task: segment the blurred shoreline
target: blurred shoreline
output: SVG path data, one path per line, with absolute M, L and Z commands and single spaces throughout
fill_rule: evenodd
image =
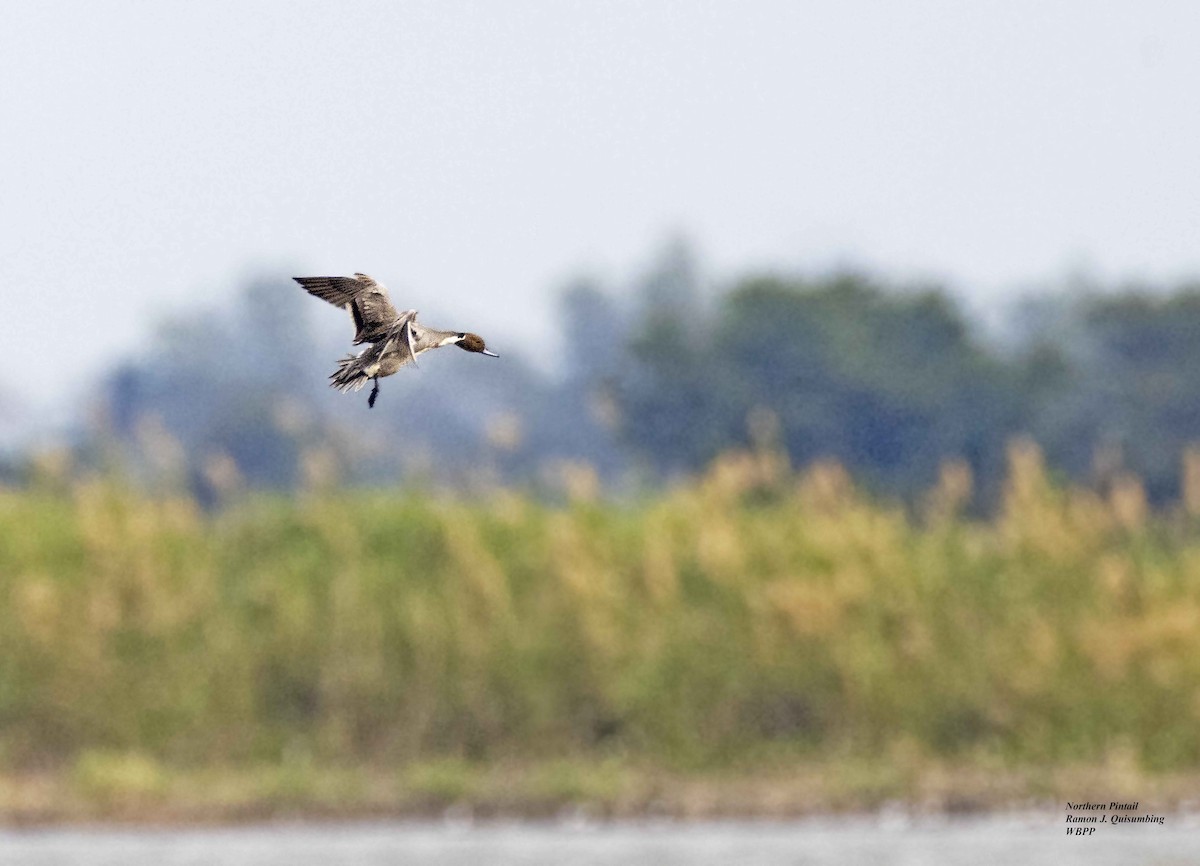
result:
M 435 821 L 458 823 L 499 822 L 782 821 L 816 818 L 852 818 L 965 820 L 984 816 L 1029 815 L 1059 823 L 1067 800 L 1139 798 L 1144 812 L 1175 815 L 1197 813 L 1200 776 L 1194 772 L 1149 776 L 1127 767 L 1095 766 L 996 771 L 971 764 L 944 764 L 913 772 L 899 772 L 885 764 L 810 762 L 719 773 L 687 773 L 581 762 L 460 767 L 452 771 L 465 788 L 459 792 L 430 781 L 448 771 L 436 762 L 387 773 L 376 767 L 310 769 L 302 780 L 284 767 L 173 772 L 157 790 L 90 789 L 69 773 L 0 774 L 0 827 L 59 827 L 101 825 L 145 827 L 230 826 L 278 822 Z

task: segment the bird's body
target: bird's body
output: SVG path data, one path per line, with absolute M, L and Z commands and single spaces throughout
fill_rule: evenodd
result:
M 472 333 L 431 329 L 417 322 L 417 310 L 398 312 L 392 304 L 384 286 L 365 274 L 357 273 L 351 277 L 297 277 L 293 278 L 309 293 L 334 305 L 346 308 L 351 315 L 355 329 L 354 345 L 369 344 L 360 353 L 343 358 L 331 378 L 331 385 L 341 391 L 359 390 L 369 381 L 375 382 L 368 403 L 372 408 L 379 391 L 378 379 L 393 374 L 409 363 L 416 364 L 416 356 L 431 349 L 455 344 L 464 350 L 497 357 L 487 349 L 483 339 Z

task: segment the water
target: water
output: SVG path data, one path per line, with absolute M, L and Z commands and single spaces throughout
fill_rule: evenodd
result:
M 544 866 L 615 864 L 622 866 L 919 866 L 926 864 L 1019 864 L 1023 866 L 1157 866 L 1200 863 L 1200 820 L 1169 815 L 1165 826 L 1104 827 L 1092 838 L 1066 837 L 1061 815 L 910 822 L 899 819 L 822 819 L 783 823 L 761 822 L 569 824 L 440 823 L 277 824 L 217 829 L 66 829 L 0 830 L 0 865 L 7 866 L 283 866 Z

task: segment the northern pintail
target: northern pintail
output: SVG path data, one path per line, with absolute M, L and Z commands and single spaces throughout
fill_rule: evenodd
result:
M 486 348 L 484 340 L 475 333 L 438 330 L 426 327 L 416 321 L 418 311 L 410 310 L 400 313 L 394 308 L 383 285 L 366 274 L 356 273 L 351 277 L 293 277 L 307 292 L 336 306 L 345 307 L 351 314 L 355 328 L 354 345 L 371 344 L 357 355 L 349 355 L 339 361 L 338 368 L 330 377 L 332 386 L 343 392 L 360 390 L 370 380 L 374 384 L 368 399 L 368 407 L 373 407 L 379 392 L 379 377 L 391 375 L 410 362 L 416 365 L 416 356 L 427 350 L 454 344 L 467 351 L 498 357 Z

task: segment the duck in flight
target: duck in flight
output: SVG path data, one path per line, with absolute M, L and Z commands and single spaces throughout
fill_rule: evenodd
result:
M 379 392 L 379 377 L 391 375 L 410 362 L 416 367 L 416 356 L 426 351 L 453 344 L 467 351 L 494 357 L 499 357 L 486 348 L 484 340 L 475 333 L 435 330 L 417 322 L 417 311 L 410 310 L 400 313 L 394 308 L 383 285 L 366 274 L 357 273 L 350 277 L 293 277 L 307 292 L 336 306 L 347 308 L 353 319 L 355 330 L 354 345 L 370 344 L 357 355 L 348 355 L 339 361 L 337 370 L 330 376 L 331 386 L 343 392 L 358 391 L 369 381 L 374 384 L 367 401 L 372 409 Z

